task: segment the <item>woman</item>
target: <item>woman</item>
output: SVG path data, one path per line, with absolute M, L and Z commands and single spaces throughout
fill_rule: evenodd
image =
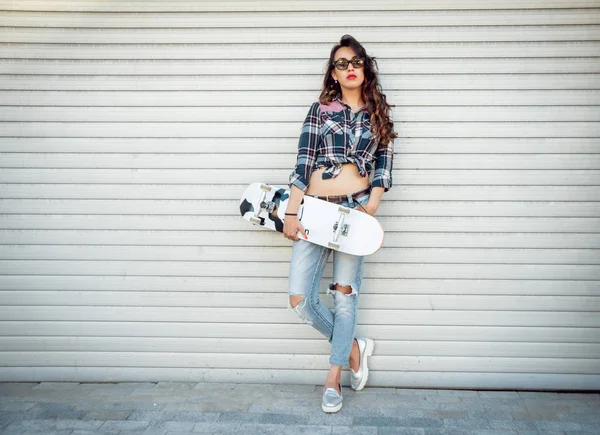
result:
M 358 296 L 362 278 L 363 257 L 333 251 L 333 281 L 326 290 L 334 299 L 334 312 L 319 302 L 319 285 L 325 264 L 332 250 L 303 240 L 297 236 L 309 239 L 296 213 L 304 195 L 309 195 L 363 211 L 371 215 L 376 212 L 383 193 L 390 189 L 393 154 L 392 141 L 397 137 L 389 115 L 390 107 L 378 83 L 376 62 L 352 36 L 344 35 L 331 51 L 319 101 L 312 104 L 302 127 L 298 148 L 297 164 L 290 176 L 290 195 L 284 223 L 284 237 L 294 241 L 290 266 L 289 285 L 289 306 L 301 320 L 311 325 L 325 336 L 331 344 L 330 370 L 325 381 L 322 408 L 324 412 L 336 412 L 342 407 L 341 370 L 344 365 L 350 365 L 352 388 L 358 391 L 364 387 L 368 376 L 367 356 L 372 354 L 374 343 L 371 338 L 354 337 Z M 372 184 L 368 176 L 374 168 Z

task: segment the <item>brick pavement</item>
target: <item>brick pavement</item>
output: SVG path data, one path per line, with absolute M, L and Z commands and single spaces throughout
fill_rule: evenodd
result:
M 357 393 L 344 386 L 344 406 L 338 413 L 329 415 L 321 412 L 320 405 L 322 387 L 313 385 L 206 383 L 93 383 L 44 382 L 40 383 L 0 383 L 0 433 L 7 435 L 53 434 L 84 435 L 117 434 L 171 435 L 200 434 L 261 434 L 294 435 L 298 434 L 415 435 L 600 435 L 600 394 L 588 393 L 577 394 L 532 392 L 377 388 L 367 388 Z

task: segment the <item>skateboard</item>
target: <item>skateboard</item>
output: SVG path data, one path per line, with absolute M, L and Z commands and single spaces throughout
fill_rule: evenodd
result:
M 313 197 L 305 194 L 298 209 L 298 217 L 309 239 L 305 239 L 299 232 L 299 238 L 328 248 L 353 255 L 362 256 L 373 254 L 382 246 L 384 235 L 383 228 L 376 218 L 364 212 Z M 243 218 L 255 225 L 279 232 L 283 232 L 285 217 L 290 191 L 287 189 L 257 182 L 247 186 L 242 194 L 240 202 L 240 211 Z

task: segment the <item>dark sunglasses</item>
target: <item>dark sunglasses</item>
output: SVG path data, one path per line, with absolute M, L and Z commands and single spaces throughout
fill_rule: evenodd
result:
M 352 63 L 353 67 L 356 68 L 360 68 L 364 67 L 364 59 L 357 57 L 355 57 L 350 60 L 344 59 L 346 58 L 341 58 L 334 62 L 333 65 L 339 70 L 346 70 L 348 67 L 349 63 Z

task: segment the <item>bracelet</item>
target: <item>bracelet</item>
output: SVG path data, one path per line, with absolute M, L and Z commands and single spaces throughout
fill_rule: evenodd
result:
M 286 216 L 297 216 L 297 213 L 285 213 Z

